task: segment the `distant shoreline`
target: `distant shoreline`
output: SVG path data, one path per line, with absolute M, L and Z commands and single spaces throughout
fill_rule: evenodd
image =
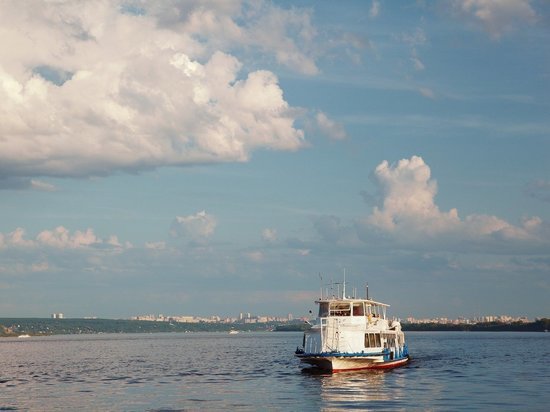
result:
M 514 332 L 544 332 L 550 330 L 550 319 L 545 318 L 532 322 L 525 323 L 521 322 L 506 323 L 490 322 L 471 324 L 441 324 L 433 323 L 419 324 L 403 323 L 401 328 L 405 331 L 455 331 L 490 332 L 501 332 L 505 331 Z
M 205 323 L 176 323 L 134 320 L 90 319 L 71 318 L 65 319 L 35 318 L 0 318 L 0 337 L 16 337 L 24 335 L 37 336 L 44 336 L 66 334 L 132 333 L 192 332 L 228 332 L 232 330 L 241 331 L 262 331 L 291 332 L 303 331 L 309 329 L 311 325 L 304 323 L 291 323 L 282 325 L 275 323 Z M 505 324 L 492 322 L 488 323 L 466 324 L 438 324 L 434 323 L 416 324 L 402 323 L 403 331 L 446 331 L 499 332 L 505 331 L 514 332 L 544 332 L 550 330 L 550 319 L 544 318 L 534 322 Z
M 274 330 L 278 323 L 214 323 L 201 322 L 193 323 L 148 321 L 140 320 L 108 319 L 95 319 L 73 318 L 58 319 L 44 318 L 0 318 L 0 337 L 17 337 L 22 335 L 39 336 L 45 336 L 67 334 L 129 333 L 197 332 L 228 332 L 232 330 L 241 331 L 267 331 Z

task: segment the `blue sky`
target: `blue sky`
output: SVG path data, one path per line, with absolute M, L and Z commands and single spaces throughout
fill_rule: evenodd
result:
M 321 280 L 341 280 L 345 269 L 349 285 L 362 291 L 367 281 L 373 297 L 391 304 L 395 316 L 472 316 L 490 314 L 526 315 L 531 318 L 550 315 L 550 23 L 550 6 L 544 1 L 459 0 L 446 2 L 347 1 L 343 2 L 149 1 L 24 3 L 1 3 L 0 101 L 0 316 L 45 316 L 54 311 L 70 316 L 125 317 L 147 313 L 235 316 L 240 312 L 302 316 L 313 308 Z

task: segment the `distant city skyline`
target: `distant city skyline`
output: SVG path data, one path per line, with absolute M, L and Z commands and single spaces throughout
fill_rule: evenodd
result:
M 346 278 L 349 286 L 362 291 L 368 281 L 371 296 L 390 305 L 390 316 L 452 317 L 499 313 L 532 318 L 550 316 L 550 76 L 550 3 L 542 0 L 364 1 L 178 1 L 91 0 L 79 2 L 0 1 L 0 316 L 34 317 L 58 312 L 78 317 L 128 318 L 137 313 L 185 313 L 231 315 L 246 307 L 249 312 L 302 316 L 314 310 L 320 283 Z
M 291 312 L 285 316 L 281 316 L 268 314 L 256 314 L 248 312 L 244 313 L 242 312 L 235 316 L 221 316 L 217 314 L 213 314 L 204 316 L 192 314 L 143 314 L 131 316 L 127 319 L 136 320 L 170 322 L 195 323 L 203 322 L 206 323 L 252 323 L 285 322 L 313 320 L 317 317 L 316 312 L 302 316 L 295 316 Z M 502 323 L 523 322 L 529 322 L 538 319 L 546 318 L 543 316 L 537 316 L 531 319 L 526 316 L 513 316 L 505 314 L 493 315 L 484 314 L 471 317 L 461 316 L 454 318 L 436 316 L 420 318 L 412 316 L 389 316 L 390 319 L 396 318 L 408 323 L 413 323 L 466 324 L 482 322 L 498 322 Z M 65 319 L 64 314 L 57 313 L 50 316 L 54 319 Z M 84 319 L 97 319 L 97 316 L 85 316 Z
M 291 313 L 284 317 L 265 314 L 260 315 L 248 313 L 244 314 L 240 312 L 240 316 L 226 317 L 215 315 L 208 316 L 184 315 L 175 315 L 153 314 L 132 316 L 130 320 L 139 320 L 169 322 L 197 323 L 201 322 L 208 323 L 246 323 L 291 322 L 297 320 L 305 321 L 308 320 L 313 320 L 317 317 L 315 313 L 308 316 L 296 317 Z M 530 319 L 525 316 L 514 316 L 499 314 L 501 315 L 483 315 L 472 317 L 468 317 L 460 316 L 456 318 L 439 317 L 421 318 L 416 318 L 412 316 L 402 317 L 396 317 L 403 322 L 417 324 L 435 323 L 438 324 L 464 324 L 487 323 L 491 322 L 504 323 L 522 322 L 525 323 L 544 317 L 537 317 Z

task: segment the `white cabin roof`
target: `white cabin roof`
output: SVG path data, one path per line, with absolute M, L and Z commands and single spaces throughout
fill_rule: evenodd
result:
M 322 303 L 326 302 L 333 303 L 335 302 L 348 303 L 363 302 L 368 304 L 372 306 L 377 306 L 388 307 L 391 305 L 380 302 L 375 301 L 370 299 L 354 298 L 340 298 L 333 297 L 329 298 L 322 298 L 315 301 L 315 303 Z

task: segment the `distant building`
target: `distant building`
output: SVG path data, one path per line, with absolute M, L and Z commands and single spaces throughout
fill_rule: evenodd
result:
M 248 324 L 263 323 L 268 323 L 272 322 L 283 323 L 294 320 L 294 317 L 291 313 L 286 316 L 255 315 L 249 312 L 240 312 L 238 317 L 222 317 L 215 315 L 204 317 L 195 316 L 173 315 L 166 316 L 162 314 L 156 315 L 154 314 L 134 316 L 129 319 L 136 320 L 148 321 L 167 322 L 196 323 L 244 323 Z
M 64 318 L 64 314 L 62 313 L 52 313 L 51 316 L 52 319 L 62 319 Z
M 506 315 L 494 316 L 496 315 L 487 315 L 485 316 L 478 316 L 471 319 L 462 316 L 457 319 L 449 319 L 445 317 L 425 319 L 418 319 L 411 317 L 406 318 L 406 323 L 417 324 L 425 324 L 429 323 L 442 324 L 451 324 L 458 325 L 465 324 L 488 323 L 497 322 L 495 323 L 509 324 L 515 322 L 529 323 L 529 319 L 525 316 L 517 317 Z

